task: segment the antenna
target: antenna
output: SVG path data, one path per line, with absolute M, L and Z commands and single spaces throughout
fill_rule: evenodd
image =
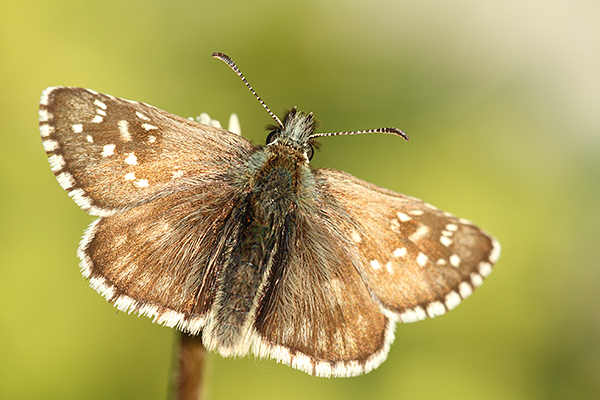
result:
M 212 55 L 213 58 L 219 59 L 226 63 L 237 75 L 241 78 L 248 88 L 266 110 L 269 114 L 277 123 L 282 129 L 284 126 L 280 120 L 269 108 L 265 103 L 258 95 L 248 82 L 239 69 L 233 60 L 228 56 L 222 53 L 218 52 L 214 52 Z
M 391 127 L 381 128 L 367 130 L 347 132 L 320 133 L 311 134 L 309 138 L 312 139 L 319 137 L 334 136 L 348 135 L 352 135 L 368 133 L 384 133 L 393 134 L 401 137 L 407 141 L 409 141 L 409 138 L 407 134 L 401 130 L 397 128 Z
M 280 119 L 273 113 L 251 86 L 233 60 L 228 56 L 223 53 L 217 52 L 212 53 L 212 57 L 222 60 L 224 62 L 241 78 L 248 88 L 270 115 L 283 130 L 284 126 Z M 396 135 L 402 137 L 404 140 L 409 141 L 408 135 L 400 129 L 392 127 L 385 128 L 380 128 L 367 130 L 346 132 L 320 133 L 314 133 L 309 136 L 309 140 L 314 138 L 330 136 L 353 135 L 369 133 L 386 133 Z

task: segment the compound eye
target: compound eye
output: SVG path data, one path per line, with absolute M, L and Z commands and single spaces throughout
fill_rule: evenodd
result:
M 266 141 L 266 145 L 268 145 L 272 143 L 276 139 L 277 135 L 280 132 L 276 131 L 271 131 L 268 135 Z
M 306 152 L 306 157 L 307 157 L 309 161 L 313 158 L 314 153 L 314 149 L 312 145 L 309 144 L 309 146 Z

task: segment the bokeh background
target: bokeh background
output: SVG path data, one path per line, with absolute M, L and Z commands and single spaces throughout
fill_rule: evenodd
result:
M 600 397 L 600 23 L 600 2 L 583 0 L 384 1 L 326 0 L 299 1 L 59 1 L 0 1 L 0 399 L 165 399 L 174 333 L 144 318 L 118 313 L 81 278 L 75 253 L 82 231 L 93 220 L 73 203 L 52 176 L 38 135 L 37 110 L 40 92 L 49 85 L 83 86 L 121 97 L 142 101 L 186 117 L 205 112 L 225 123 L 231 111 L 239 114 L 244 136 L 263 144 L 265 125 L 273 122 L 236 76 L 221 62 L 209 57 L 214 50 L 232 55 L 255 89 L 277 114 L 294 105 L 317 114 L 323 131 L 355 130 L 397 125 L 411 135 L 410 143 L 388 135 L 324 138 L 312 165 L 339 168 L 378 185 L 424 199 L 443 209 L 472 220 L 497 236 L 503 246 L 502 258 L 482 288 L 455 310 L 440 318 L 397 327 L 396 340 L 384 365 L 366 376 L 347 379 L 319 379 L 271 361 L 209 357 L 208 392 L 210 399 L 399 399 L 594 399 Z

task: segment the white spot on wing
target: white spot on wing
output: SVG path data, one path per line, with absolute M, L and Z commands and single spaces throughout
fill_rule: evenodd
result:
M 452 291 L 445 296 L 445 303 L 447 310 L 451 310 L 457 306 L 459 305 L 462 300 L 460 295 L 454 291 Z
M 413 210 L 409 211 L 409 214 L 415 216 L 420 216 L 424 214 L 424 211 L 422 210 L 420 210 L 416 209 L 418 210 Z
M 150 184 L 148 184 L 148 180 L 144 179 L 140 179 L 135 182 L 134 181 L 134 185 L 140 188 L 146 187 Z
M 414 310 L 410 309 L 400 314 L 399 318 L 401 322 L 406 323 L 411 323 L 419 321 Z
M 393 265 L 391 261 L 388 261 L 385 265 L 386 269 L 388 272 L 389 273 L 393 273 Z
M 298 369 L 305 371 L 313 370 L 312 369 L 312 364 L 310 359 L 308 356 L 301 354 L 297 354 L 296 356 L 292 357 L 292 367 Z
M 105 157 L 112 156 L 116 147 L 116 145 L 112 144 L 108 144 L 110 145 L 105 145 L 101 154 L 102 157 Z
M 86 139 L 89 143 L 93 143 L 93 137 L 91 135 L 87 135 L 86 138 Z
M 281 346 L 276 346 L 272 351 L 272 356 L 276 359 L 289 365 L 291 364 L 292 360 L 291 354 L 290 354 L 289 350 Z
M 42 143 L 45 151 L 47 152 L 51 152 L 59 148 L 59 145 L 57 141 L 53 140 L 43 140 Z
M 482 262 L 479 263 L 479 272 L 484 278 L 490 275 L 492 271 L 492 266 L 490 263 L 482 261 Z
M 483 279 L 481 275 L 477 273 L 471 273 L 470 277 L 471 279 L 471 284 L 472 282 L 473 286 L 478 287 L 482 285 L 483 281 Z
M 446 236 L 441 236 L 440 238 L 440 242 L 445 246 L 448 247 L 452 244 L 453 240 Z
M 80 269 L 82 274 L 85 278 L 90 278 L 92 263 L 90 258 L 86 252 L 90 242 L 95 235 L 96 224 L 102 219 L 98 218 L 91 223 L 85 231 L 79 246 L 77 250 L 77 255 L 81 261 L 80 265 Z
M 38 111 L 39 115 L 39 121 L 42 122 L 46 122 L 50 119 L 52 118 L 52 114 L 47 111 L 48 110 L 41 109 Z
M 428 316 L 432 318 L 438 316 L 445 314 L 446 310 L 444 304 L 438 301 L 437 301 L 430 303 L 427 307 L 427 312 Z
M 397 258 L 405 257 L 407 253 L 407 249 L 403 247 L 402 248 L 398 248 L 393 251 L 393 256 Z
M 378 260 L 371 260 L 370 263 L 371 267 L 376 270 L 377 270 L 381 269 L 381 266 Z
M 106 104 L 99 100 L 100 99 L 95 99 L 94 101 L 94 105 L 95 105 L 101 109 L 104 110 L 108 109 L 107 108 Z
M 468 298 L 473 292 L 473 291 L 470 285 L 466 282 L 461 282 L 459 285 L 458 289 L 459 289 L 460 296 L 464 299 Z
M 48 157 L 52 172 L 57 172 L 61 170 L 65 165 L 65 161 L 62 155 L 57 155 L 53 154 Z
M 419 252 L 419 253 L 416 260 L 418 265 L 422 267 L 423 267 L 427 264 L 428 260 L 428 256 L 421 252 Z
M 56 176 L 56 177 L 59 183 L 63 189 L 68 190 L 74 186 L 75 182 L 74 178 L 73 177 L 70 173 L 66 172 L 63 172 Z
M 46 124 L 44 124 L 40 126 L 40 129 L 41 137 L 46 138 L 44 137 L 49 137 L 53 132 L 54 134 L 54 127 Z
M 429 233 L 429 228 L 425 225 L 421 224 L 414 233 L 413 233 L 409 236 L 409 240 L 413 241 L 411 242 L 416 242 L 420 240 Z
M 323 377 L 331 376 L 332 370 L 331 365 L 327 362 L 320 362 L 316 364 L 315 369 L 316 376 Z
M 458 230 L 458 226 L 455 224 L 450 223 L 445 226 L 445 229 L 449 231 L 453 231 L 453 232 Z
M 131 140 L 131 136 L 128 130 L 128 123 L 126 120 L 122 120 L 118 122 L 118 126 L 121 136 L 121 138 L 125 141 L 129 141 Z
M 56 87 L 47 87 L 42 93 L 40 100 L 40 104 L 43 105 L 48 105 L 48 98 L 50 93 L 56 89 Z
M 129 313 L 133 311 L 135 309 L 136 301 L 132 298 L 126 295 L 120 295 L 114 302 L 115 307 L 120 310 L 124 312 Z
M 85 210 L 89 210 L 91 207 L 91 200 L 86 196 L 84 191 L 80 188 L 79 188 L 69 192 L 68 194 L 75 202 L 78 206 Z
M 104 279 L 100 277 L 90 277 L 89 282 L 90 280 L 90 286 L 95 290 L 101 294 L 108 299 L 113 298 L 115 291 L 114 287 L 108 285 Z
M 459 256 L 455 254 L 452 254 L 449 258 L 450 264 L 454 267 L 459 267 L 461 260 Z
M 145 115 L 142 113 L 138 111 L 135 112 L 137 113 L 135 113 L 137 117 L 141 119 L 146 121 L 150 121 L 150 118 Z
M 125 163 L 126 163 L 130 165 L 136 165 L 137 163 L 137 158 L 133 152 L 131 153 L 129 153 L 128 157 L 124 159 Z
M 147 131 L 155 129 L 159 129 L 155 126 L 147 123 L 145 123 L 141 126 Z
M 154 143 L 156 141 L 156 137 L 152 135 L 149 135 L 148 138 L 148 143 Z
M 390 222 L 390 229 L 394 232 L 399 233 L 400 231 L 400 223 L 396 218 L 392 218 Z
M 132 172 L 125 174 L 124 179 L 127 180 L 135 180 L 136 178 L 134 173 Z
M 397 212 L 397 216 L 400 221 L 402 222 L 406 222 L 411 220 L 412 218 L 406 214 L 405 214 L 401 212 Z
M 500 256 L 501 250 L 501 248 L 500 244 L 496 239 L 492 238 L 492 244 L 493 248 L 491 253 L 489 257 L 490 263 L 495 264 L 498 260 Z
M 81 133 L 83 130 L 83 125 L 81 124 L 75 124 L 71 126 L 73 127 L 72 128 L 74 133 Z
M 103 117 L 100 115 L 95 115 L 91 122 L 94 123 L 101 123 L 103 121 Z
M 426 312 L 425 311 L 422 307 L 418 306 L 413 309 L 406 310 L 406 311 L 401 314 L 400 314 L 399 318 L 401 322 L 407 323 L 418 322 L 416 321 L 424 320 L 427 316 Z
M 353 241 L 358 244 L 362 242 L 362 239 L 359 233 L 355 231 L 352 231 L 351 236 L 352 241 Z

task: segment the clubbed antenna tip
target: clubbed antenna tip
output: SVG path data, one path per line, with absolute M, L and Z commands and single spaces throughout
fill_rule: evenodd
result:
M 407 141 L 409 141 L 409 137 L 406 133 L 399 129 L 394 127 L 389 127 L 385 128 L 380 128 L 367 130 L 346 132 L 321 133 L 315 133 L 310 136 L 311 139 L 319 137 L 334 136 L 349 135 L 353 135 L 371 133 L 382 133 L 393 134 L 401 137 Z

